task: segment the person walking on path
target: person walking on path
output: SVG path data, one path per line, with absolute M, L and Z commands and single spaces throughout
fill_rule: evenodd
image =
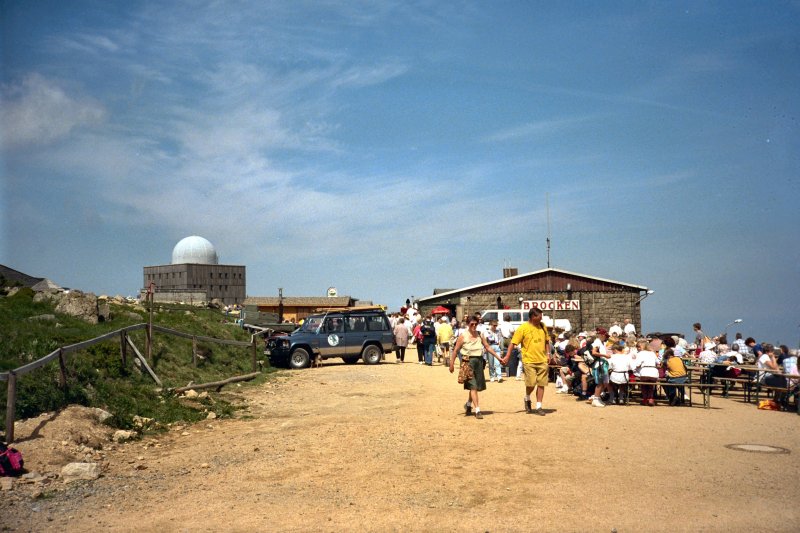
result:
M 396 352 L 396 359 L 398 363 L 404 362 L 405 351 L 408 345 L 409 337 L 409 331 L 405 324 L 405 319 L 401 317 L 398 320 L 396 325 L 393 330 L 395 340 Z
M 424 357 L 425 364 L 428 366 L 432 366 L 433 362 L 433 356 L 436 345 L 436 332 L 433 321 L 429 315 L 423 322 L 421 328 L 421 333 L 423 337 Z
M 437 331 L 437 344 L 444 362 L 450 359 L 450 343 L 453 336 L 453 329 L 445 317 L 440 319 L 441 323 Z
M 521 352 L 526 391 L 524 400 L 524 404 L 526 413 L 534 413 L 540 416 L 545 415 L 542 405 L 544 390 L 548 381 L 548 358 L 550 337 L 546 327 L 542 323 L 542 312 L 537 308 L 532 308 L 529 313 L 529 320 L 517 328 L 511 340 L 505 357 L 500 361 L 505 365 L 511 357 L 513 351 L 518 345 Z M 536 388 L 536 410 L 532 411 L 530 395 Z
M 498 323 L 496 320 L 491 320 L 489 328 L 484 334 L 488 343 L 497 353 L 501 353 L 502 336 L 501 332 L 497 329 Z M 486 357 L 489 368 L 490 382 L 502 382 L 502 372 L 499 358 L 490 358 L 487 352 Z
M 454 373 L 454 364 L 457 354 L 461 351 L 462 358 L 461 365 L 468 364 L 472 367 L 473 377 L 464 382 L 464 389 L 469 391 L 468 399 L 464 406 L 465 415 L 470 416 L 474 410 L 475 416 L 478 420 L 483 418 L 480 408 L 478 392 L 486 389 L 484 370 L 483 350 L 485 350 L 497 359 L 501 358 L 488 343 L 485 337 L 477 331 L 478 319 L 471 317 L 468 321 L 468 327 L 458 338 L 450 357 L 449 366 L 450 373 Z

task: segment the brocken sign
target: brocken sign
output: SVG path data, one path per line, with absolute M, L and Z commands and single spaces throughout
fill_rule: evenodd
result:
M 532 308 L 537 308 L 543 311 L 571 311 L 580 310 L 580 300 L 531 300 L 529 301 L 523 301 L 521 304 L 521 310 L 529 310 Z

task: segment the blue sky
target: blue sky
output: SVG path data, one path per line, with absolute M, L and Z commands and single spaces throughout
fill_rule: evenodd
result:
M 800 336 L 799 174 L 800 168 L 800 2 L 396 2 L 392 1 L 248 2 L 31 2 L 7 0 L 1 3 L 0 144 L 0 263 L 93 293 L 135 294 L 142 283 L 142 266 L 169 263 L 173 246 L 186 235 L 201 235 L 215 244 L 222 263 L 247 265 L 248 295 L 322 295 L 327 288 L 398 308 L 407 297 L 430 295 L 434 288 L 457 288 L 499 278 L 505 262 L 527 272 L 546 267 L 547 196 L 551 212 L 552 267 L 648 286 L 657 292 L 642 304 L 644 329 L 690 332 L 696 320 L 713 334 L 738 317 L 744 334 L 797 346 Z

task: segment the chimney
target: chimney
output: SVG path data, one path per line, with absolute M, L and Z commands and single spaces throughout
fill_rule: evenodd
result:
M 503 278 L 507 278 L 511 277 L 519 275 L 518 274 L 518 269 L 514 267 L 506 267 L 504 268 L 503 269 Z

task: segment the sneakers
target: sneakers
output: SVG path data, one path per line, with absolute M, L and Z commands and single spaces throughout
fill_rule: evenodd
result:
M 524 400 L 524 405 L 525 411 L 527 414 L 531 414 L 532 412 L 532 408 L 531 401 L 529 400 Z
M 494 382 L 496 381 L 494 377 L 491 377 L 490 380 L 490 382 Z
M 498 384 L 499 383 L 503 382 L 503 378 L 502 377 L 498 377 L 497 380 Z
M 535 408 L 534 414 L 535 414 L 539 416 L 545 416 L 545 413 L 543 409 L 541 408 L 537 408 L 536 410 Z
M 464 403 L 465 416 L 469 416 L 472 414 L 472 410 L 471 405 Z
M 594 407 L 604 407 L 607 405 L 598 398 L 596 398 L 592 401 L 591 405 Z
M 475 418 L 478 419 L 483 419 L 483 416 L 481 412 L 480 411 L 476 411 L 475 414 Z

